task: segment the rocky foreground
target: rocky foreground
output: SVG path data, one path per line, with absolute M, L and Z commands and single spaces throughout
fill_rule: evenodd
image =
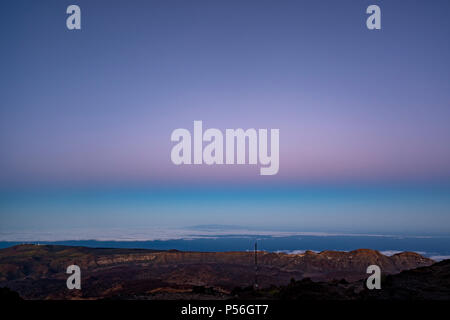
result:
M 303 254 L 293 254 L 258 252 L 258 281 L 260 289 L 256 292 L 250 288 L 255 281 L 254 252 L 201 252 L 159 251 L 140 249 L 111 249 L 42 245 L 21 245 L 0 250 L 0 287 L 7 287 L 26 299 L 211 299 L 243 298 L 282 299 L 298 298 L 309 292 L 312 299 L 356 299 L 361 297 L 360 291 L 364 289 L 363 279 L 367 278 L 366 267 L 375 263 L 381 268 L 383 276 L 383 286 L 404 286 L 408 279 L 413 279 L 420 290 L 420 278 L 432 277 L 439 272 L 439 265 L 444 263 L 436 264 L 423 271 L 417 268 L 431 266 L 434 261 L 412 252 L 405 252 L 390 256 L 386 256 L 377 251 L 366 249 L 361 249 L 349 252 L 325 251 L 318 253 L 308 251 Z M 79 265 L 82 275 L 81 290 L 68 290 L 66 286 L 66 267 L 73 264 Z M 440 270 L 442 276 L 446 274 L 448 282 L 450 272 Z M 416 268 L 410 273 L 399 272 Z M 397 274 L 393 279 L 385 276 Z
M 343 280 L 336 280 L 325 282 L 321 281 L 317 282 L 312 281 L 308 278 L 296 281 L 292 280 L 288 285 L 282 286 L 274 286 L 257 290 L 250 287 L 244 288 L 238 288 L 233 292 L 234 296 L 243 300 L 248 299 L 255 300 L 267 299 L 274 300 L 309 300 L 313 301 L 322 300 L 376 300 L 399 301 L 419 301 L 442 300 L 450 300 L 450 260 L 444 260 L 431 266 L 418 268 L 404 271 L 398 274 L 387 275 L 382 277 L 381 286 L 381 290 L 367 290 L 364 279 L 358 281 L 350 282 Z

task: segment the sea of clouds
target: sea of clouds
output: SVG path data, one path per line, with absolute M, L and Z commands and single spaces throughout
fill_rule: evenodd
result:
M 25 243 L 69 241 L 80 241 L 84 240 L 103 241 L 115 241 L 119 242 L 132 241 L 156 241 L 207 239 L 216 239 L 220 237 L 236 237 L 240 238 L 251 237 L 279 237 L 302 236 L 315 236 L 319 237 L 336 236 L 341 236 L 358 237 L 362 236 L 371 237 L 379 237 L 402 238 L 402 236 L 381 234 L 357 234 L 314 232 L 302 232 L 282 231 L 260 230 L 242 227 L 211 227 L 196 226 L 192 227 L 177 227 L 127 228 L 83 229 L 70 229 L 53 231 L 37 230 L 0 231 L 0 242 L 23 242 Z M 436 261 L 440 261 L 446 259 L 450 259 L 449 255 L 420 251 L 414 251 L 419 254 L 427 256 Z M 298 249 L 294 250 L 281 250 L 275 251 L 289 254 L 302 254 L 308 249 Z M 398 250 L 382 250 L 382 254 L 389 256 L 402 252 Z M 430 238 L 428 237 L 418 236 L 414 238 Z

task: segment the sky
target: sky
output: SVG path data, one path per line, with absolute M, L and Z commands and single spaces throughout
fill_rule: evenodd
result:
M 69 225 L 80 227 L 129 227 L 145 225 L 180 226 L 208 223 L 286 227 L 313 230 L 440 232 L 450 233 L 450 125 L 450 25 L 448 1 L 289 1 L 170 1 L 7 1 L 0 3 L 0 88 L 0 232 L 22 229 L 54 230 Z M 209 166 L 176 166 L 170 161 L 171 133 L 176 127 L 193 130 L 193 120 L 202 120 L 204 128 L 276 128 L 280 130 L 280 170 L 275 176 L 259 176 L 259 165 Z M 72 4 L 80 5 L 82 30 L 71 31 L 66 28 L 66 7 Z M 365 9 L 372 4 L 380 5 L 382 30 L 367 30 Z

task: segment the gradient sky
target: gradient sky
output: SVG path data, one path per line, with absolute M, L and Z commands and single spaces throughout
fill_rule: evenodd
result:
M 33 1 L 7 0 L 0 3 L 1 57 L 0 62 L 0 186 L 4 191 L 0 197 L 2 231 L 23 227 L 29 228 L 72 221 L 80 226 L 94 224 L 87 217 L 114 225 L 155 223 L 188 225 L 192 222 L 247 224 L 266 209 L 261 225 L 275 224 L 271 216 L 278 213 L 283 219 L 278 224 L 327 229 L 377 230 L 383 229 L 450 232 L 449 191 L 439 191 L 437 197 L 417 196 L 417 190 L 395 200 L 376 197 L 379 187 L 372 188 L 361 202 L 354 188 L 345 189 L 343 185 L 383 184 L 387 189 L 398 183 L 428 191 L 427 184 L 450 182 L 450 1 L 236 1 L 136 1 Z M 177 128 L 192 128 L 193 120 L 203 120 L 204 128 L 280 128 L 280 170 L 277 176 L 259 176 L 259 166 L 174 166 L 170 160 L 170 133 Z M 158 184 L 170 195 L 182 194 L 178 188 L 189 189 L 194 183 L 200 191 L 191 199 L 199 199 L 208 186 L 228 187 L 217 193 L 229 206 L 219 201 L 185 207 L 183 200 L 175 197 L 132 214 L 133 200 L 124 208 L 103 203 L 102 210 L 76 208 L 68 202 L 55 214 L 47 207 L 36 204 L 23 207 L 28 195 L 10 195 L 16 188 L 119 187 L 122 191 L 144 185 L 158 194 Z M 334 191 L 326 190 L 315 204 L 308 206 L 298 198 L 305 186 L 318 184 L 346 190 L 340 206 L 333 204 Z M 260 194 L 272 201 L 274 208 L 284 201 L 290 205 L 287 209 L 270 209 L 252 198 L 252 187 L 259 184 L 272 190 L 283 189 L 291 198 L 265 191 Z M 78 3 L 82 12 L 82 31 L 68 31 L 65 25 L 66 7 Z M 382 31 L 368 31 L 365 10 L 369 4 L 378 4 L 382 11 Z M 230 192 L 239 185 L 247 185 L 240 202 Z M 396 221 L 387 228 L 384 217 L 391 216 Z M 219 203 L 221 211 L 212 215 Z

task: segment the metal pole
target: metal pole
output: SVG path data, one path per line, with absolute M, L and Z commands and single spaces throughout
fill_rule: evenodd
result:
M 255 241 L 254 253 L 255 271 L 255 279 L 254 288 L 257 289 L 258 289 L 258 278 L 257 280 L 258 273 L 257 256 L 257 241 Z

